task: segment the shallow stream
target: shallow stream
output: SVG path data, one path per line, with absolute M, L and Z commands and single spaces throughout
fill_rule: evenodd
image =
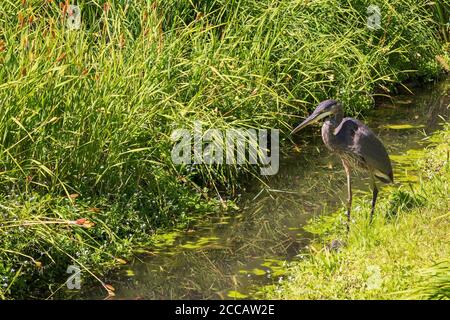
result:
M 326 150 L 321 140 L 319 126 L 303 130 L 297 137 L 291 153 L 280 160 L 280 172 L 266 182 L 267 186 L 254 182 L 238 205 L 242 208 L 238 215 L 211 217 L 187 231 L 170 233 L 161 236 L 161 245 L 153 250 L 151 255 L 143 256 L 118 271 L 108 282 L 116 289 L 114 298 L 123 299 L 215 299 L 254 298 L 258 287 L 278 281 L 289 276 L 286 269 L 290 262 L 298 258 L 298 253 L 308 242 L 311 236 L 301 228 L 312 216 L 334 211 L 342 205 L 346 195 L 345 175 L 339 160 Z M 418 179 L 414 166 L 414 153 L 428 145 L 427 137 L 448 118 L 450 98 L 450 80 L 414 90 L 414 94 L 400 95 L 382 102 L 362 120 L 379 136 L 386 146 L 393 162 L 396 184 L 413 182 Z M 353 176 L 354 197 L 369 191 L 369 179 L 363 176 Z M 104 298 L 104 291 L 99 289 L 89 297 Z M 381 187 L 380 197 L 386 196 Z

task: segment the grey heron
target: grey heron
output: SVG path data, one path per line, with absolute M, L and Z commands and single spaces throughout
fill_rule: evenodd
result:
M 393 173 L 391 163 L 387 152 L 383 144 L 372 131 L 372 130 L 360 121 L 349 117 L 344 117 L 342 105 L 339 101 L 330 99 L 321 102 L 316 108 L 311 115 L 307 118 L 290 133 L 293 134 L 307 126 L 320 120 L 325 119 L 321 132 L 323 141 L 327 148 L 340 157 L 347 176 L 347 190 L 348 194 L 347 203 L 347 232 L 349 229 L 351 218 L 352 195 L 350 174 L 352 169 L 369 172 L 371 180 L 371 184 L 373 192 L 370 219 L 372 222 L 378 193 L 375 177 L 384 183 L 393 183 Z

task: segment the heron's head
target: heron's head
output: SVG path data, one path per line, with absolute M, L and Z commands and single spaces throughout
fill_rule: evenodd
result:
M 329 116 L 332 116 L 336 114 L 341 110 L 342 106 L 340 102 L 336 100 L 330 99 L 321 102 L 316 108 L 310 116 L 308 117 L 291 132 L 292 135 L 305 127 L 309 125 L 317 122 Z

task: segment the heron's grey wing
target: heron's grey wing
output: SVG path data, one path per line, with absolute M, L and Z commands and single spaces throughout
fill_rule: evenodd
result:
M 344 118 L 338 127 L 335 129 L 334 134 L 338 139 L 349 151 L 354 153 L 360 157 L 378 179 L 386 183 L 393 182 L 393 175 L 391 163 L 387 152 L 383 144 L 369 128 L 361 122 L 355 119 L 349 118 Z
M 354 137 L 359 127 L 357 121 L 351 118 L 344 118 L 339 125 L 335 128 L 333 133 L 335 136 L 339 146 L 338 146 L 341 151 L 349 152 L 353 152 Z

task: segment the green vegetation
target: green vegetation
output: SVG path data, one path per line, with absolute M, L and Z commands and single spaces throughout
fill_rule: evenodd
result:
M 442 1 L 437 1 L 432 4 L 435 6 L 435 17 L 434 21 L 435 21 L 442 37 L 444 41 L 449 42 L 450 42 L 450 3 L 445 3 L 444 0 L 440 0 Z
M 383 17 L 381 30 L 369 30 L 366 25 L 368 0 L 271 1 L 243 0 L 192 1 L 186 0 L 148 1 L 73 1 L 82 8 L 81 30 L 67 30 L 66 23 L 67 2 L 34 0 L 19 1 L 3 0 L 0 4 L 0 298 L 43 297 L 58 293 L 67 277 L 66 266 L 76 263 L 98 280 L 107 270 L 131 256 L 135 248 L 152 245 L 152 237 L 158 230 L 186 226 L 195 217 L 231 207 L 229 199 L 240 186 L 237 178 L 256 171 L 252 167 L 216 166 L 175 166 L 169 157 L 172 146 L 170 135 L 175 128 L 192 128 L 194 120 L 200 120 L 205 128 L 250 127 L 268 127 L 287 128 L 293 120 L 292 114 L 302 115 L 318 101 L 327 97 L 336 97 L 344 101 L 349 113 L 359 113 L 373 105 L 373 92 L 392 93 L 398 83 L 409 78 L 431 79 L 439 75 L 441 68 L 435 57 L 442 54 L 443 44 L 436 27 L 435 12 L 427 3 L 411 0 L 379 1 Z
M 393 187 L 390 196 L 378 204 L 377 215 L 372 225 L 368 224 L 369 206 L 367 206 L 368 198 L 362 199 L 354 207 L 353 221 L 348 239 L 343 232 L 344 212 L 338 212 L 330 216 L 324 216 L 311 221 L 306 228 L 317 236 L 306 253 L 302 254 L 302 261 L 296 262 L 290 270 L 292 279 L 281 284 L 265 288 L 265 295 L 271 298 L 295 299 L 450 299 L 450 235 L 449 186 L 450 172 L 449 153 L 450 125 L 446 130 L 432 137 L 434 146 L 423 151 L 420 158 L 412 158 L 410 162 L 421 168 L 422 173 L 418 182 L 409 186 Z M 344 245 L 336 250 L 330 249 L 330 242 L 339 238 Z

